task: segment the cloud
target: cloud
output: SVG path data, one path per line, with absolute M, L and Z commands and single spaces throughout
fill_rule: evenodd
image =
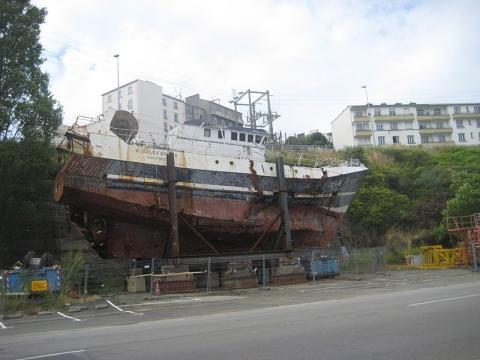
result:
M 101 110 L 100 94 L 116 86 L 116 64 L 113 54 L 120 53 L 120 75 L 122 83 L 139 78 L 157 82 L 170 94 L 187 96 L 198 92 L 206 99 L 220 98 L 225 105 L 231 98 L 232 89 L 239 91 L 248 89 L 271 90 L 273 107 L 283 116 L 276 121 L 275 128 L 291 134 L 318 128 L 327 132 L 331 121 L 347 104 L 366 103 L 361 86 L 367 83 L 371 102 L 478 101 L 480 73 L 476 70 L 480 49 L 476 19 L 480 6 L 477 1 L 426 0 L 422 1 L 314 1 L 310 0 L 176 1 L 157 1 L 138 0 L 134 3 L 123 1 L 94 1 L 70 2 L 38 0 L 36 4 L 47 7 L 48 15 L 42 30 L 42 40 L 47 60 L 44 68 L 50 73 L 52 90 L 55 96 L 64 106 L 66 123 L 71 123 L 77 114 L 97 115 Z

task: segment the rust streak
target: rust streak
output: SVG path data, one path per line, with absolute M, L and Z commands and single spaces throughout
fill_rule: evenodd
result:
M 254 161 L 252 160 L 250 160 L 250 164 L 249 168 L 250 172 L 249 176 L 252 182 L 252 184 L 254 188 L 257 193 L 262 194 L 263 193 L 260 187 L 259 178 L 257 173 L 254 167 Z

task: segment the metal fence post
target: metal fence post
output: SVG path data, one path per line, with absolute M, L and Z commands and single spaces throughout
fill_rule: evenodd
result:
M 89 267 L 88 262 L 86 265 L 85 263 L 84 276 L 84 287 L 83 292 L 84 304 L 86 304 L 86 298 L 88 294 L 88 277 Z
M 354 251 L 354 260 L 355 276 L 355 280 L 358 280 L 358 264 L 357 253 L 357 249 L 355 246 Z
M 263 290 L 265 290 L 266 286 L 266 272 L 265 259 L 265 255 L 262 255 L 262 282 Z
M 0 313 L 2 314 L 4 313 L 5 295 L 6 290 L 5 287 L 6 278 L 5 280 L 6 272 L 7 271 L 1 271 L 0 282 L 1 289 L 0 300 Z
M 311 270 L 313 282 L 317 281 L 316 280 L 316 268 L 315 259 L 314 250 L 312 250 L 311 265 Z
M 476 253 L 476 247 L 474 242 L 472 242 L 471 247 L 472 247 L 471 252 L 472 250 L 472 271 L 476 272 L 477 270 L 478 272 L 478 267 Z
M 151 277 L 150 286 L 150 294 L 153 295 L 154 291 L 154 274 L 155 258 L 153 258 L 152 257 L 151 262 L 150 275 L 151 273 L 150 279 Z
M 208 257 L 207 272 L 207 293 L 210 293 L 211 291 L 211 276 L 210 278 L 211 270 L 211 259 L 212 258 Z

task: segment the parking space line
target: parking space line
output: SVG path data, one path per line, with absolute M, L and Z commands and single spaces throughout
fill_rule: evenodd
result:
M 56 313 L 63 317 L 70 319 L 74 321 L 78 321 L 79 322 L 83 320 L 70 316 L 67 315 L 62 313 L 63 312 L 58 312 Z
M 41 355 L 29 357 L 22 358 L 16 359 L 19 360 L 29 360 L 38 359 L 42 358 L 59 356 L 63 355 L 79 353 L 87 351 L 83 349 L 80 350 L 77 350 L 65 352 L 56 353 Z
M 144 314 L 134 312 L 129 310 L 125 310 L 114 304 L 109 300 L 106 300 L 107 303 L 119 311 L 122 312 L 130 313 L 139 316 Z
M 6 329 L 10 327 L 5 326 L 0 320 L 0 329 Z

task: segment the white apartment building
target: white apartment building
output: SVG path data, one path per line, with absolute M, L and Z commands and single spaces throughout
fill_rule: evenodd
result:
M 411 103 L 407 104 L 398 103 L 391 105 L 383 103 L 379 105 L 354 105 L 348 106 L 332 121 L 331 125 L 333 142 L 335 149 L 342 149 L 349 146 L 415 145 L 421 144 L 434 145 L 450 144 L 469 145 L 480 145 L 480 103 L 422 104 Z
M 150 144 L 154 139 L 163 138 L 165 142 L 167 132 L 175 127 L 180 123 L 185 122 L 185 103 L 181 100 L 163 93 L 162 87 L 150 81 L 136 80 L 120 86 L 120 87 L 102 94 L 102 111 L 104 115 L 117 110 L 125 110 L 130 112 L 138 119 L 139 125 L 139 131 L 137 135 L 137 139 Z

